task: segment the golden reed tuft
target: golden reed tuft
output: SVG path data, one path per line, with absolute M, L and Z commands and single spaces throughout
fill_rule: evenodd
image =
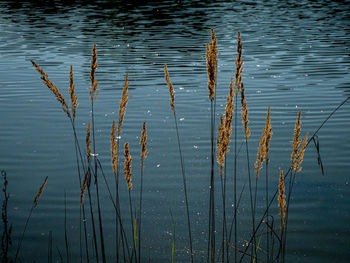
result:
M 240 86 L 241 96 L 241 111 L 243 128 L 245 133 L 245 139 L 246 143 L 247 141 L 250 136 L 250 128 L 248 128 L 248 122 L 249 124 L 248 115 L 248 109 L 246 104 L 246 100 L 244 88 L 243 84 L 242 82 Z
M 166 78 L 167 86 L 169 87 L 170 99 L 170 107 L 174 114 L 175 116 L 176 112 L 174 106 L 174 98 L 175 100 L 174 90 L 173 86 L 170 80 L 169 73 L 167 67 L 166 63 L 165 65 L 164 63 L 165 80 Z
M 86 171 L 83 183 L 81 188 L 80 201 L 80 205 L 83 205 L 84 201 L 84 193 L 87 187 L 88 181 L 89 173 L 90 172 Z
M 77 97 L 75 93 L 75 86 L 73 80 L 73 68 L 71 64 L 70 69 L 70 74 L 69 87 L 69 91 L 71 102 L 71 111 L 73 115 L 73 120 L 75 119 L 76 115 L 76 110 L 78 106 L 77 99 Z
M 147 134 L 146 127 L 146 123 L 144 120 L 141 134 L 140 144 L 141 146 L 141 158 L 142 160 L 145 159 L 148 153 L 148 150 L 146 149 L 147 143 Z M 143 160 L 141 164 L 142 166 L 143 169 Z
M 90 132 L 91 125 L 90 124 L 90 120 L 88 123 L 86 138 L 86 143 L 87 157 L 89 163 L 91 160 L 91 147 Z
M 298 151 L 301 141 L 300 136 L 301 128 L 300 121 L 301 115 L 301 111 L 299 111 L 295 126 L 293 139 L 292 146 L 292 151 L 291 156 L 292 166 L 293 170 L 296 170 L 296 165 L 297 161 Z
M 69 118 L 71 118 L 71 115 L 70 115 L 68 106 L 64 98 L 57 88 L 48 77 L 46 73 L 32 60 L 31 61 L 31 62 L 35 68 L 41 75 L 41 79 L 42 79 L 44 84 L 52 91 L 56 98 L 61 104 L 62 106 L 62 110 L 66 113 Z
M 270 107 L 269 105 L 266 119 L 266 123 L 263 129 L 259 144 L 259 146 L 257 154 L 257 159 L 254 165 L 255 166 L 255 170 L 256 178 L 260 177 L 259 176 L 259 172 L 262 168 L 263 162 L 265 159 L 268 163 L 268 160 L 269 145 L 273 132 L 272 134 L 270 115 Z
M 111 161 L 113 172 L 116 177 L 117 173 L 117 168 L 118 150 L 116 140 L 116 135 L 115 137 L 116 131 L 116 124 L 114 120 L 113 121 L 111 135 L 111 154 L 112 158 Z
M 285 189 L 284 180 L 283 171 L 281 168 L 280 172 L 279 183 L 279 190 L 278 201 L 279 211 L 279 215 L 281 218 L 281 225 L 280 227 L 282 231 L 283 229 L 285 224 L 286 212 L 286 202 Z
M 98 91 L 97 88 L 98 86 L 97 81 L 95 78 L 95 73 L 98 66 L 97 61 L 97 57 L 96 42 L 93 47 L 92 53 L 91 64 L 90 78 L 91 82 L 90 91 L 90 95 L 91 103 L 93 103 L 96 99 L 98 95 Z
M 212 102 L 215 98 L 216 94 L 215 93 L 216 86 L 216 82 L 218 63 L 218 55 L 217 42 L 215 34 L 213 29 L 211 29 L 211 40 L 209 44 L 206 44 L 206 60 L 207 64 L 208 82 L 209 97 Z
M 217 161 L 222 168 L 224 166 L 224 162 L 225 156 L 229 151 L 228 146 L 230 142 L 230 137 L 232 133 L 232 122 L 234 105 L 233 102 L 234 95 L 233 84 L 233 80 L 231 77 L 231 80 L 229 88 L 229 93 L 227 97 L 227 102 L 225 110 L 225 119 L 224 121 L 223 116 L 221 116 L 217 146 Z
M 125 111 L 126 113 L 126 108 L 128 101 L 128 95 L 129 97 L 128 88 L 129 83 L 128 80 L 128 74 L 127 72 L 125 79 L 123 90 L 122 97 L 120 101 L 119 113 L 119 117 L 117 134 L 119 137 L 122 131 L 122 124 L 124 119 Z
M 47 175 L 43 183 L 39 189 L 34 199 L 34 205 L 33 207 L 35 208 L 37 206 L 39 199 L 43 192 L 45 186 L 47 182 L 48 177 Z
M 237 56 L 235 60 L 236 67 L 235 74 L 235 80 L 234 89 L 236 94 L 238 94 L 239 91 L 240 93 L 241 81 L 242 81 L 243 61 L 241 60 L 242 54 L 242 45 L 241 41 L 240 32 L 238 32 L 237 41 Z
M 129 149 L 129 144 L 127 143 L 125 143 L 125 150 L 124 154 L 125 158 L 124 172 L 126 181 L 128 185 L 128 189 L 129 191 L 132 190 L 131 175 L 131 162 L 132 160 Z
M 301 164 L 303 160 L 305 150 L 307 145 L 308 133 L 306 133 L 304 138 L 302 142 L 300 136 L 301 130 L 301 126 L 300 122 L 301 116 L 301 111 L 299 111 L 295 126 L 292 147 L 291 159 L 292 163 L 292 164 L 291 168 L 295 171 L 297 170 L 299 173 L 302 169 Z

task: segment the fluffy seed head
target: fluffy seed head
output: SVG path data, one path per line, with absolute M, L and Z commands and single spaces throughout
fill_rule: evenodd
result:
M 128 95 L 129 97 L 128 88 L 129 83 L 128 80 L 128 74 L 127 72 L 125 79 L 123 90 L 122 97 L 120 101 L 119 113 L 119 117 L 117 134 L 119 137 L 122 131 L 122 124 L 124 119 L 125 111 L 126 113 L 126 108 L 128 101 Z
M 90 132 L 90 128 L 91 126 L 89 121 L 88 124 L 86 137 L 86 141 L 87 157 L 89 163 L 91 159 L 91 147 Z
M 38 191 L 34 199 L 34 209 L 37 206 L 39 199 L 43 192 L 45 186 L 47 182 L 48 177 L 47 175 L 44 181 Z
M 278 201 L 279 211 L 279 215 L 281 218 L 281 230 L 284 228 L 286 215 L 286 202 L 285 189 L 284 180 L 283 171 L 281 168 L 280 172 L 279 183 L 279 190 Z
M 243 128 L 245 135 L 245 139 L 246 143 L 247 141 L 250 136 L 250 128 L 248 128 L 248 122 L 249 124 L 248 115 L 248 109 L 246 103 L 246 99 L 244 91 L 244 87 L 242 83 L 240 87 L 241 95 L 241 110 L 242 120 Z
M 73 68 L 71 64 L 70 71 L 70 76 L 69 87 L 69 91 L 71 102 L 71 109 L 73 116 L 73 120 L 75 119 L 76 115 L 76 110 L 78 106 L 77 99 L 77 97 L 75 93 L 75 86 L 73 80 Z
M 206 44 L 206 60 L 207 64 L 208 82 L 209 97 L 212 102 L 216 96 L 215 92 L 216 82 L 218 63 L 218 55 L 217 42 L 215 34 L 213 29 L 211 29 L 211 40 L 209 44 Z
M 292 151 L 291 156 L 292 166 L 293 170 L 296 170 L 297 168 L 298 155 L 298 151 L 301 141 L 300 137 L 301 127 L 300 121 L 301 115 L 301 111 L 299 111 L 295 126 L 293 140 L 292 147 Z
M 46 73 L 33 61 L 31 59 L 31 62 L 35 68 L 41 75 L 41 79 L 42 79 L 44 84 L 50 89 L 62 106 L 62 110 L 66 113 L 69 118 L 71 118 L 71 116 L 68 109 L 68 106 L 64 98 L 58 89 L 48 77 Z
M 84 201 L 84 193 L 87 187 L 88 182 L 88 178 L 89 174 L 88 171 L 86 171 L 83 183 L 81 188 L 80 201 L 80 205 L 83 205 Z
M 242 58 L 241 60 L 242 54 L 242 45 L 241 41 L 240 32 L 238 32 L 237 41 L 237 56 L 235 60 L 236 67 L 235 74 L 235 82 L 234 89 L 236 94 L 238 94 L 240 91 L 242 79 L 243 63 Z
M 141 156 L 142 161 L 141 163 L 143 169 L 143 159 L 145 159 L 148 153 L 148 150 L 146 149 L 147 143 L 147 134 L 146 127 L 146 123 L 144 120 L 141 134 L 140 144 L 141 146 Z
M 92 53 L 91 64 L 90 78 L 91 82 L 90 91 L 90 98 L 92 103 L 96 100 L 98 93 L 97 86 L 98 88 L 97 81 L 95 78 L 95 73 L 98 66 L 97 61 L 97 57 L 96 42 L 93 47 Z
M 166 82 L 168 87 L 169 87 L 170 99 L 170 107 L 174 114 L 176 114 L 174 106 L 174 98 L 175 98 L 173 85 L 172 84 L 170 80 L 169 73 L 167 67 L 166 63 L 165 65 L 164 63 L 164 69 Z
M 117 172 L 117 165 L 118 153 L 118 149 L 116 141 L 116 124 L 114 120 L 113 121 L 111 133 L 111 162 L 114 175 L 116 176 Z
M 125 143 L 125 150 L 124 154 L 125 158 L 124 172 L 126 181 L 128 185 L 128 189 L 129 191 L 132 190 L 131 175 L 131 162 L 132 160 L 129 149 L 129 144 L 127 143 Z

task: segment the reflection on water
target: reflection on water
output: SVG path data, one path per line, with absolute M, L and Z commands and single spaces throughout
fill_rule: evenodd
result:
M 236 33 L 239 29 L 242 33 L 244 69 L 243 81 L 245 85 L 252 135 L 250 139 L 251 159 L 255 159 L 256 151 L 268 104 L 271 108 L 273 136 L 270 149 L 271 190 L 276 187 L 279 168 L 288 169 L 291 139 L 298 109 L 302 111 L 302 133 L 315 131 L 331 110 L 350 94 L 349 57 L 349 4 L 345 1 L 241 1 L 232 3 L 228 1 L 151 1 L 146 4 L 141 1 L 1 1 L 0 6 L 0 136 L 1 140 L 0 168 L 7 171 L 11 196 L 9 217 L 14 226 L 13 239 L 18 240 L 35 192 L 45 176 L 49 176 L 47 188 L 38 207 L 34 212 L 23 244 L 22 259 L 42 261 L 47 259 L 46 251 L 38 254 L 38 249 L 47 246 L 49 230 L 53 231 L 54 246 L 64 252 L 64 236 L 62 232 L 64 221 L 63 194 L 67 192 L 67 211 L 72 260 L 79 258 L 79 185 L 75 170 L 74 142 L 68 121 L 49 91 L 42 85 L 40 78 L 30 64 L 31 58 L 37 62 L 66 96 L 69 82 L 69 65 L 73 65 L 79 105 L 77 123 L 79 137 L 83 144 L 90 112 L 89 103 L 89 85 L 90 56 L 93 43 L 97 43 L 99 65 L 96 76 L 99 84 L 100 93 L 95 106 L 97 151 L 105 168 L 109 182 L 113 185 L 110 166 L 109 139 L 111 124 L 116 117 L 125 73 L 129 72 L 130 94 L 121 143 L 129 142 L 134 160 L 134 199 L 138 199 L 139 181 L 139 138 L 142 121 L 146 120 L 149 133 L 149 154 L 145 163 L 143 256 L 145 261 L 149 255 L 154 263 L 169 260 L 171 245 L 171 221 L 168 213 L 171 208 L 176 224 L 176 261 L 186 261 L 188 250 L 181 176 L 172 114 L 169 108 L 168 91 L 164 79 L 163 66 L 166 62 L 175 88 L 177 113 L 186 169 L 194 237 L 194 246 L 198 261 L 205 257 L 209 174 L 210 169 L 209 120 L 209 107 L 205 58 L 205 43 L 209 42 L 210 27 L 214 28 L 218 39 L 219 67 L 217 98 L 217 114 L 223 113 L 230 79 L 234 70 Z M 350 109 L 347 103 L 319 133 L 321 155 L 326 170 L 323 178 L 318 167 L 316 150 L 312 147 L 307 150 L 302 174 L 296 181 L 289 220 L 288 258 L 293 262 L 342 262 L 349 258 L 349 189 Z M 106 189 L 102 193 L 103 220 L 109 260 L 114 257 L 114 214 Z M 243 195 L 239 213 L 239 226 L 242 244 L 248 239 L 249 223 L 249 196 L 247 190 Z M 243 148 L 238 160 L 239 190 L 247 183 L 245 153 Z M 233 171 L 233 149 L 230 150 L 227 170 Z M 122 190 L 121 203 L 128 204 L 126 188 Z M 263 189 L 259 189 L 260 202 L 263 206 Z M 228 189 L 233 189 L 232 176 L 228 180 Z M 123 212 L 127 215 L 129 206 L 122 205 Z M 277 216 L 277 203 L 271 211 Z M 59 258 L 58 250 L 54 250 L 54 256 Z M 239 144 L 242 135 L 239 125 Z

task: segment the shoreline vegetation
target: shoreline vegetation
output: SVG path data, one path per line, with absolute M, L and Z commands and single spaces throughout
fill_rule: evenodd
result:
M 220 114 L 220 119 L 216 120 L 216 88 L 218 68 L 218 52 L 216 34 L 211 28 L 211 38 L 206 47 L 206 57 L 210 111 L 210 169 L 204 179 L 208 182 L 208 226 L 202 226 L 207 236 L 205 257 L 197 254 L 191 226 L 191 194 L 187 189 L 187 177 L 181 143 L 181 131 L 179 127 L 175 108 L 176 104 L 174 89 L 166 63 L 164 67 L 164 86 L 168 86 L 170 97 L 170 109 L 173 113 L 178 149 L 185 203 L 187 232 L 188 261 L 192 262 L 286 262 L 286 249 L 288 242 L 288 216 L 296 176 L 301 170 L 306 148 L 313 142 L 318 154 L 318 162 L 323 175 L 323 167 L 319 150 L 317 133 L 338 109 L 342 107 L 350 98 L 349 96 L 333 110 L 315 132 L 310 136 L 308 132 L 302 133 L 302 111 L 297 113 L 291 148 L 290 165 L 278 171 L 270 171 L 269 166 L 269 148 L 275 128 L 271 127 L 271 114 L 269 104 L 267 108 L 265 125 L 262 130 L 257 153 L 251 151 L 248 108 L 249 102 L 245 96 L 244 81 L 242 77 L 243 65 L 242 51 L 243 45 L 239 31 L 237 35 L 237 51 L 234 70 L 228 89 L 227 101 L 224 114 Z M 100 188 L 102 183 L 106 188 L 115 212 L 115 247 L 113 253 L 116 262 L 146 262 L 142 233 L 143 176 L 148 176 L 144 162 L 149 152 L 147 145 L 147 121 L 140 122 L 140 157 L 131 156 L 129 141 L 120 146 L 123 123 L 128 103 L 129 89 L 128 73 L 126 73 L 123 90 L 118 113 L 111 125 L 110 148 L 111 153 L 110 160 L 112 169 L 103 167 L 96 151 L 94 106 L 97 102 L 99 90 L 95 75 L 98 67 L 97 58 L 97 48 L 95 43 L 92 50 L 90 77 L 90 100 L 91 114 L 86 133 L 84 147 L 77 135 L 77 129 L 75 121 L 78 104 L 73 77 L 73 66 L 70 67 L 69 89 L 70 107 L 62 94 L 39 65 L 32 61 L 32 65 L 38 71 L 45 86 L 52 92 L 71 125 L 75 149 L 76 172 L 80 188 L 79 225 L 79 262 L 107 262 L 103 220 L 103 211 L 101 207 Z M 19 240 L 13 240 L 11 236 L 12 228 L 7 215 L 10 195 L 7 190 L 8 183 L 6 171 L 2 171 L 2 219 L 1 262 L 22 262 L 21 251 L 25 245 L 25 235 L 31 216 L 45 191 L 45 185 L 51 181 L 46 177 L 35 196 Z M 249 239 L 244 247 L 239 246 L 241 235 L 238 210 L 243 191 L 248 191 L 249 197 L 250 229 Z M 61 262 L 78 262 L 71 257 L 66 221 L 67 215 L 65 202 L 64 226 L 65 244 L 59 253 Z M 172 235 L 169 254 L 169 262 L 177 262 L 175 248 L 177 244 L 174 219 L 170 208 L 169 219 Z M 123 215 L 119 200 L 121 183 L 124 178 L 127 185 L 129 215 Z M 245 147 L 246 161 L 246 174 L 237 174 L 237 158 L 240 147 Z M 133 178 L 134 175 L 141 176 L 137 203 L 133 198 Z M 53 262 L 52 232 L 50 230 L 47 253 L 48 262 Z M 237 176 L 245 176 L 248 180 L 248 185 L 238 190 L 237 183 Z M 257 187 L 264 187 L 265 201 L 257 198 Z M 271 189 L 269 182 L 272 176 L 279 179 L 277 185 Z M 271 207 L 278 202 L 278 215 L 271 214 Z M 233 178 L 233 189 L 227 189 L 227 178 Z M 140 161 L 140 172 L 133 169 L 134 163 Z M 234 171 L 226 170 L 228 162 L 233 162 Z M 228 207 L 227 202 L 229 194 L 233 200 L 233 207 Z M 114 177 L 114 185 L 107 184 L 107 177 Z M 263 206 L 264 213 L 257 213 L 257 206 Z M 243 129 L 243 138 L 238 138 L 238 129 Z M 233 151 L 233 159 L 226 158 L 229 151 Z M 219 178 L 220 185 L 216 185 L 215 177 Z M 219 125 L 218 131 L 215 129 L 217 121 Z

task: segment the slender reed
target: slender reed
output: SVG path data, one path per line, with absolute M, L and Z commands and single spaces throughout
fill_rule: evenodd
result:
M 172 84 L 170 80 L 168 69 L 166 64 L 164 64 L 164 69 L 166 82 L 168 87 L 169 87 L 170 99 L 170 107 L 173 112 L 175 126 L 176 130 L 178 146 L 180 161 L 182 174 L 184 191 L 185 196 L 186 208 L 187 218 L 187 222 L 189 237 L 190 252 L 191 258 L 191 262 L 193 263 L 193 254 L 192 239 L 191 228 L 189 210 L 189 205 L 187 191 L 186 177 L 185 172 L 182 153 L 178 128 L 177 122 L 176 113 L 174 102 L 175 95 L 174 94 L 174 89 Z
M 3 231 L 1 239 L 1 251 L 2 253 L 1 258 L 1 262 L 9 262 L 8 254 L 9 248 L 10 247 L 12 243 L 11 239 L 12 225 L 10 227 L 8 224 L 8 217 L 7 213 L 8 209 L 8 201 L 10 196 L 7 190 L 8 183 L 7 176 L 6 172 L 2 169 L 1 174 L 3 178 L 3 188 L 2 190 L 4 195 L 3 199 L 2 208 L 2 215 Z
M 144 163 L 144 159 L 147 157 L 148 151 L 146 148 L 147 144 L 147 138 L 146 123 L 144 120 L 142 128 L 140 143 L 141 147 L 141 153 L 140 157 L 141 161 L 141 175 L 140 192 L 139 209 L 138 228 L 138 262 L 141 262 L 141 222 L 142 214 L 142 203 L 143 177 Z
M 210 256 L 210 261 L 214 263 L 215 257 L 215 199 L 214 195 L 215 191 L 214 178 L 214 168 L 215 150 L 214 146 L 215 128 L 215 113 L 216 91 L 217 76 L 218 60 L 218 55 L 217 40 L 213 29 L 211 29 L 211 38 L 210 43 L 206 43 L 206 59 L 208 79 L 208 85 L 210 104 L 210 116 L 211 130 L 210 128 L 211 136 L 211 162 L 210 185 L 209 210 L 209 216 L 208 239 L 208 245 L 207 260 L 209 263 L 209 254 Z
M 39 199 L 41 196 L 43 192 L 47 182 L 48 177 L 47 175 L 44 181 L 40 187 L 36 195 L 35 196 L 32 206 L 29 212 L 28 216 L 26 220 L 25 226 L 20 239 L 18 245 L 15 256 L 15 258 L 14 262 L 17 262 L 17 260 L 24 236 L 25 233 L 34 208 L 36 208 L 38 204 Z
M 116 124 L 114 120 L 113 121 L 111 133 L 111 161 L 113 172 L 115 179 L 116 190 L 115 199 L 115 203 L 117 207 L 116 212 L 116 252 L 117 262 L 119 262 L 119 226 L 120 228 L 122 223 L 119 219 L 119 225 L 118 220 L 117 210 L 119 211 L 120 207 L 119 202 L 119 156 L 118 158 L 119 152 L 119 147 L 120 137 L 122 130 L 122 126 L 123 122 L 129 95 L 128 90 L 128 84 L 129 86 L 128 78 L 128 74 L 127 72 L 125 79 L 122 97 L 120 101 L 119 114 L 119 119 L 118 124 L 116 129 Z M 117 137 L 116 135 L 117 132 Z
M 64 233 L 65 243 L 66 255 L 66 259 L 67 263 L 71 262 L 70 261 L 69 243 L 68 239 L 67 228 L 67 207 L 66 196 L 66 192 L 64 192 Z
M 133 238 L 133 254 L 132 252 L 131 263 L 133 260 L 134 257 L 136 262 L 137 262 L 136 251 L 136 241 L 134 233 L 134 221 L 131 196 L 131 191 L 133 187 L 132 182 L 131 183 L 132 179 L 131 167 L 132 169 L 131 163 L 132 159 L 130 153 L 129 147 L 129 143 L 125 143 L 124 148 L 125 148 L 124 153 L 125 160 L 124 171 L 125 178 L 128 186 L 129 204 L 131 224 L 131 231 Z

